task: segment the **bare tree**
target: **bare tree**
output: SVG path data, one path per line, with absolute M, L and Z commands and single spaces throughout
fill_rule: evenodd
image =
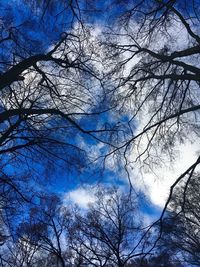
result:
M 72 248 L 76 253 L 82 257 L 85 263 L 80 266 L 125 266 L 132 259 L 144 254 L 145 248 L 145 243 L 142 237 L 143 233 L 141 219 L 138 214 L 136 201 L 133 195 L 127 195 L 114 188 L 107 189 L 100 187 L 97 192 L 95 203 L 90 206 L 86 214 L 76 216 L 74 228 L 72 232 L 71 243 Z
M 31 18 L 30 23 L 27 22 L 30 17 L 20 18 L 24 21 L 19 25 L 10 26 L 16 23 L 14 15 L 10 16 L 10 25 L 5 24 L 6 16 L 2 18 L 1 38 L 2 52 L 2 66 L 0 78 L 0 110 L 1 136 L 0 141 L 1 147 L 0 154 L 4 157 L 12 159 L 10 164 L 14 164 L 17 159 L 26 162 L 30 159 L 38 162 L 38 157 L 47 158 L 51 163 L 65 161 L 68 165 L 81 169 L 86 158 L 86 153 L 80 144 L 79 139 L 83 138 L 97 142 L 109 143 L 106 137 L 106 133 L 115 132 L 114 127 L 109 129 L 98 119 L 101 113 L 105 112 L 108 108 L 104 110 L 102 104 L 104 93 L 98 68 L 102 66 L 101 59 L 98 59 L 100 49 L 99 45 L 90 34 L 90 28 L 83 25 L 85 6 L 89 5 L 83 1 L 61 1 L 57 4 L 53 1 L 40 1 L 40 6 L 36 7 L 31 1 L 27 5 L 25 0 L 22 4 L 24 11 L 27 6 L 34 15 L 38 11 L 40 20 Z M 48 18 L 58 24 L 54 24 L 59 34 L 51 35 L 44 43 L 43 36 Z M 89 122 L 92 118 L 99 122 L 90 127 Z M 29 34 L 29 30 L 35 31 L 33 35 Z
M 83 147 L 80 141 L 84 137 L 88 142 L 92 139 L 96 143 L 100 142 L 107 143 L 106 133 L 113 132 L 109 127 L 108 131 L 104 125 L 98 122 L 90 127 L 89 122 L 91 118 L 97 119 L 104 110 L 100 105 L 102 101 L 102 84 L 97 66 L 99 62 L 97 56 L 100 50 L 98 43 L 93 43 L 89 27 L 84 26 L 84 20 L 86 9 L 91 7 L 88 1 L 61 1 L 57 2 L 51 1 L 36 1 L 22 1 L 21 5 L 10 5 L 1 4 L 0 47 L 0 60 L 1 64 L 0 71 L 0 153 L 1 157 L 0 186 L 0 192 L 1 214 L 4 221 L 8 219 L 6 207 L 14 207 L 13 203 L 34 201 L 32 192 L 39 190 L 36 177 L 41 180 L 43 168 L 50 169 L 54 166 L 65 164 L 66 168 L 80 170 L 87 164 L 89 158 L 85 150 L 87 146 Z
M 193 0 L 193 7 L 181 4 L 182 1 L 144 1 L 146 0 L 130 5 L 129 9 L 120 20 L 124 27 L 112 33 L 112 37 L 116 35 L 116 43 L 110 43 L 110 49 L 111 53 L 121 55 L 121 59 L 116 68 L 121 74 L 116 80 L 116 94 L 120 94 L 118 102 L 121 107 L 131 112 L 129 123 L 133 128 L 133 136 L 118 147 L 121 148 L 128 148 L 137 146 L 139 150 L 138 154 L 141 158 L 143 154 L 147 154 L 145 161 L 147 163 L 150 156 L 149 151 L 153 153 L 158 146 L 163 147 L 158 151 L 164 153 L 170 156 L 172 152 L 171 148 L 175 145 L 178 138 L 182 141 L 186 140 L 186 134 L 191 131 L 198 137 L 198 112 L 199 108 L 198 97 L 198 90 L 199 86 L 198 75 L 199 70 L 198 66 L 199 44 L 199 39 L 196 26 L 198 22 L 198 16 L 195 12 L 196 2 Z M 146 115 L 146 118 L 141 128 L 135 134 L 134 130 L 135 124 L 141 119 L 140 115 Z M 142 146 L 142 139 L 147 139 L 147 146 Z M 178 35 L 177 31 L 182 33 L 181 39 Z
M 32 0 L 26 5 L 33 14 L 37 14 L 39 19 L 32 18 L 28 24 L 29 13 L 24 12 L 24 19 L 18 22 L 10 11 L 8 23 L 4 12 L 0 30 L 1 59 L 0 92 L 0 121 L 1 125 L 0 152 L 3 163 L 8 162 L 2 169 L 0 180 L 0 199 L 2 211 L 13 195 L 28 201 L 21 185 L 23 181 L 17 178 L 17 166 L 21 168 L 33 169 L 37 161 L 55 163 L 65 161 L 70 168 L 82 169 L 88 162 L 87 150 L 80 141 L 83 137 L 87 144 L 100 142 L 109 147 L 103 150 L 105 159 L 109 156 L 119 159 L 118 155 L 123 156 L 127 174 L 133 162 L 140 160 L 143 166 L 152 167 L 169 158 L 173 160 L 174 151 L 178 142 L 185 142 L 190 137 L 198 141 L 199 135 L 199 55 L 200 49 L 198 0 L 193 0 L 190 5 L 183 1 L 138 0 L 128 3 L 119 1 L 126 11 L 118 20 L 118 27 L 111 30 L 103 49 L 104 56 L 102 60 L 102 45 L 92 39 L 89 27 L 84 27 L 83 11 L 85 6 L 82 1 L 63 1 L 57 6 L 55 1 L 38 1 L 38 8 Z M 112 226 L 113 217 L 122 223 L 114 212 L 114 206 L 98 201 L 99 209 L 105 209 L 101 215 L 93 206 L 87 215 L 89 224 L 82 219 L 81 237 L 78 239 L 75 232 L 73 248 L 80 256 L 80 261 L 99 266 L 105 266 L 109 262 L 123 266 L 132 258 L 144 254 L 143 242 L 153 227 L 152 224 L 143 236 L 138 225 L 134 228 L 139 236 L 131 241 L 127 239 L 130 235 L 117 224 Z M 196 160 L 172 185 L 167 202 L 159 220 L 160 227 L 159 240 L 163 227 L 163 218 L 178 183 L 186 178 L 185 191 L 191 182 L 200 160 L 198 155 Z M 111 221 L 111 230 L 106 229 L 100 219 L 105 213 Z M 53 25 L 59 34 L 44 36 L 45 30 Z M 101 114 L 112 110 L 111 122 Z M 43 30 L 29 34 L 27 29 L 34 27 Z M 123 254 L 123 244 L 127 244 L 128 255 Z M 16 171 L 14 175 L 7 170 L 11 165 Z M 85 240 L 96 233 L 100 235 L 95 239 Z M 114 203 L 119 207 L 122 203 L 113 198 Z M 85 257 L 86 250 L 95 258 Z M 107 234 L 111 235 L 109 240 L 104 240 Z M 62 254 L 57 247 L 57 256 Z M 157 240 L 149 251 L 155 247 Z M 97 250 L 100 246 L 101 255 Z M 54 24 L 49 24 L 52 18 Z M 93 220 L 96 215 L 97 222 Z
M 173 254 L 170 253 L 170 254 L 165 251 L 160 253 L 158 252 L 154 255 L 149 256 L 148 259 L 142 259 L 144 258 L 134 260 L 126 267 L 132 267 L 134 266 L 137 267 L 152 267 L 156 266 L 161 267 L 179 267 L 183 266 L 180 260 L 177 260 L 173 258 Z
M 125 165 L 127 172 L 132 165 L 139 160 L 143 167 L 151 170 L 155 167 L 170 160 L 173 162 L 178 144 L 190 141 L 199 140 L 199 111 L 200 107 L 199 102 L 199 64 L 200 40 L 198 27 L 199 23 L 198 9 L 199 9 L 198 1 L 193 1 L 189 4 L 185 1 L 153 1 L 144 0 L 140 1 L 131 1 L 128 6 L 123 1 L 126 10 L 122 16 L 118 17 L 117 28 L 112 27 L 106 41 L 110 53 L 110 57 L 118 58 L 118 64 L 110 71 L 113 76 L 113 99 L 117 104 L 119 112 L 127 112 L 127 123 L 132 131 L 132 135 L 124 139 L 117 148 L 113 148 L 106 156 L 114 155 L 120 151 L 125 159 Z M 196 161 L 188 168 L 185 171 L 171 186 L 169 197 L 159 220 L 160 225 L 162 230 L 162 219 L 172 196 L 174 189 L 179 182 L 184 179 L 188 179 L 188 184 L 196 169 L 200 162 L 198 152 L 197 153 Z
M 17 231 L 19 241 L 24 243 L 33 250 L 34 247 L 37 252 L 34 258 L 29 252 L 28 257 L 35 261 L 36 265 L 42 258 L 45 263 L 46 261 L 46 266 L 50 266 L 48 265 L 59 267 L 59 266 L 66 267 L 70 259 L 68 251 L 68 246 L 65 241 L 65 236 L 67 235 L 69 226 L 72 223 L 71 218 L 72 217 L 69 210 L 61 205 L 61 203 L 58 197 L 54 195 L 49 196 L 45 195 L 40 198 L 40 206 L 37 206 L 31 209 L 29 213 L 29 218 L 20 224 Z M 33 261 L 30 266 L 35 266 Z
M 35 178 L 41 179 L 42 169 L 46 164 L 47 168 L 65 161 L 65 167 L 81 169 L 88 164 L 88 156 L 80 141 L 83 137 L 88 142 L 101 143 L 111 146 L 113 133 L 117 132 L 118 126 L 101 121 L 100 116 L 111 108 L 101 103 L 105 98 L 105 90 L 98 67 L 102 68 L 102 63 L 99 57 L 100 45 L 94 41 L 89 28 L 84 25 L 84 17 L 86 9 L 92 6 L 88 1 L 61 1 L 57 2 L 51 1 L 38 1 L 36 6 L 35 1 L 22 1 L 21 6 L 16 5 L 15 13 L 11 5 L 1 7 L 0 44 L 1 48 L 0 55 L 1 66 L 0 71 L 0 122 L 1 126 L 0 147 L 0 153 L 2 161 L 2 166 L 0 176 L 0 188 L 1 218 L 5 225 L 9 235 L 1 234 L 2 244 L 10 248 L 11 257 L 7 263 L 3 253 L 1 259 L 7 265 L 32 266 L 38 264 L 38 250 L 46 250 L 50 260 L 59 265 L 65 266 L 65 261 L 61 244 L 60 236 L 65 223 L 60 221 L 65 217 L 60 216 L 58 209 L 49 207 L 47 211 L 43 205 L 40 214 L 44 218 L 38 221 L 31 215 L 28 222 L 22 222 L 16 232 L 16 226 L 19 222 L 16 215 L 22 208 L 24 201 L 32 206 L 37 199 L 33 195 L 40 189 Z M 56 243 L 52 242 L 52 235 L 56 239 Z M 91 118 L 96 122 L 90 125 Z M 33 216 L 39 215 L 39 209 Z M 19 235 L 17 241 L 15 234 Z M 11 243 L 9 237 L 13 237 Z
M 176 188 L 169 205 L 169 209 L 165 217 L 164 224 L 164 231 L 163 238 L 161 241 L 161 246 L 166 249 L 173 252 L 174 254 L 181 255 L 184 261 L 191 265 L 198 266 L 200 263 L 199 253 L 200 241 L 200 221 L 199 212 L 200 208 L 199 203 L 199 174 L 194 174 L 189 183 L 186 179 Z

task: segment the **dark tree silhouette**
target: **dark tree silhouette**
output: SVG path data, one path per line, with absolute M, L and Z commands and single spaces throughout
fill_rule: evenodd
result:
M 162 246 L 177 255 L 181 255 L 185 262 L 193 266 L 199 266 L 200 262 L 200 249 L 200 237 L 199 233 L 200 229 L 200 220 L 199 213 L 200 209 L 199 200 L 199 193 L 200 187 L 198 174 L 194 174 L 192 178 L 190 178 L 190 182 L 185 179 L 176 189 L 169 204 L 169 210 L 165 218 L 163 227 L 164 231 L 163 238 L 161 241 Z
M 120 92 L 120 97 L 118 102 L 121 108 L 128 109 L 131 114 L 129 123 L 140 120 L 140 115 L 146 115 L 147 118 L 140 129 L 127 141 L 121 144 L 120 149 L 134 147 L 139 148 L 138 157 L 146 154 L 145 163 L 151 162 L 152 158 L 150 152 L 152 149 L 152 154 L 161 145 L 160 151 L 171 157 L 172 149 L 178 139 L 182 142 L 187 139 L 186 134 L 192 131 L 195 136 L 198 137 L 198 113 L 199 109 L 198 94 L 199 82 L 198 75 L 199 71 L 198 62 L 199 52 L 198 22 L 198 16 L 195 9 L 197 2 L 192 0 L 193 5 L 188 5 L 183 1 L 143 1 L 133 1 L 132 5 L 130 4 L 129 11 L 121 18 L 122 28 L 117 28 L 118 34 L 116 33 L 116 42 L 110 42 L 110 49 L 111 53 L 121 55 L 121 59 L 116 68 L 120 75 L 116 80 L 116 95 Z M 146 146 L 141 145 L 143 139 L 147 138 Z M 178 30 L 181 34 L 181 40 L 179 40 Z M 114 39 L 115 31 L 112 35 L 112 40 Z M 158 157 L 162 156 L 158 153 Z
M 41 181 L 42 171 L 46 165 L 47 170 L 57 165 L 63 165 L 70 170 L 74 168 L 78 171 L 88 164 L 88 158 L 84 148 L 80 144 L 80 138 L 84 137 L 88 141 L 107 143 L 106 133 L 113 132 L 111 128 L 107 129 L 101 124 L 97 130 L 97 124 L 90 126 L 87 120 L 93 117 L 97 118 L 104 110 L 98 106 L 102 99 L 102 86 L 97 67 L 98 59 L 94 60 L 99 52 L 99 44 L 92 42 L 89 28 L 83 25 L 86 12 L 93 4 L 88 1 L 53 1 L 30 1 L 21 1 L 21 5 L 1 3 L 0 50 L 0 137 L 0 154 L 1 158 L 0 177 L 0 192 L 1 214 L 3 218 L 13 203 L 33 201 L 33 191 L 38 191 L 36 180 L 37 176 Z M 34 181 L 36 185 L 32 191 Z
M 100 187 L 96 194 L 96 199 L 95 203 L 91 205 L 85 215 L 78 215 L 75 220 L 74 231 L 72 231 L 71 244 L 72 248 L 77 254 L 81 256 L 84 261 L 86 266 L 118 266 L 123 267 L 132 259 L 145 254 L 146 245 L 143 236 L 144 233 L 142 227 L 142 223 L 138 211 L 135 196 L 120 192 L 117 188 L 110 188 L 108 189 Z
M 127 11 L 119 18 L 116 28 L 112 27 L 110 34 L 111 38 L 107 37 L 107 45 L 110 52 L 110 57 L 114 58 L 118 57 L 118 64 L 111 71 L 115 85 L 114 94 L 113 96 L 118 106 L 118 110 L 129 112 L 128 123 L 132 131 L 132 136 L 122 142 L 117 148 L 113 148 L 108 155 L 112 155 L 116 153 L 120 150 L 125 158 L 126 171 L 129 165 L 132 167 L 135 161 L 139 161 L 143 167 L 152 170 L 152 168 L 159 165 L 163 162 L 169 161 L 173 162 L 178 144 L 190 141 L 195 141 L 199 140 L 199 112 L 200 108 L 199 97 L 199 64 L 200 40 L 198 27 L 199 23 L 199 2 L 194 0 L 189 3 L 185 1 L 164 1 L 155 0 L 153 1 L 143 0 L 141 1 L 131 1 L 127 7 Z M 199 156 L 197 152 L 196 160 L 171 186 L 168 199 L 160 218 L 160 225 L 162 230 L 162 220 L 176 185 L 182 180 L 192 176 L 200 162 Z
M 1 257 L 3 264 L 2 266 L 15 266 L 36 267 L 41 265 L 46 266 L 65 267 L 72 266 L 72 255 L 70 251 L 69 246 L 65 239 L 69 232 L 69 227 L 73 222 L 70 210 L 63 206 L 60 199 L 55 195 L 42 195 L 40 199 L 39 205 L 34 205 L 22 218 L 20 222 L 14 222 L 19 224 L 18 225 L 13 236 L 14 240 L 8 241 L 4 244 L 4 253 Z
M 133 260 L 133 262 L 126 266 L 129 267 L 155 267 L 153 266 L 162 267 L 179 267 L 183 266 L 180 260 L 176 259 L 174 259 L 172 253 L 170 256 L 168 252 L 164 252 L 158 253 L 157 251 L 156 255 L 148 257 L 148 259 L 141 259 Z
M 15 217 L 19 207 L 24 202 L 34 203 L 33 192 L 38 190 L 32 187 L 35 168 L 39 170 L 46 166 L 57 164 L 63 161 L 70 168 L 83 169 L 92 155 L 87 155 L 87 146 L 101 143 L 108 146 L 102 150 L 104 160 L 111 156 L 119 162 L 123 158 L 126 174 L 133 163 L 139 160 L 142 166 L 154 167 L 166 160 L 173 159 L 177 145 L 190 139 L 199 141 L 199 76 L 200 72 L 199 63 L 200 46 L 199 25 L 199 0 L 192 0 L 189 5 L 185 0 L 155 0 L 113 1 L 123 7 L 123 14 L 116 12 L 117 25 L 106 35 L 95 41 L 88 25 L 84 24 L 87 12 L 92 6 L 88 1 L 27 1 L 23 0 L 21 6 L 16 5 L 15 16 L 11 5 L 0 4 L 1 23 L 0 28 L 0 147 L 1 162 L 0 175 L 0 219 L 3 223 L 0 239 L 0 245 L 4 248 L 5 242 L 10 242 L 10 238 L 15 239 L 9 230 L 11 219 Z M 198 221 L 198 205 L 190 206 L 189 193 L 192 188 L 197 186 L 198 175 L 194 174 L 197 170 L 200 160 L 197 152 L 197 159 L 172 185 L 166 203 L 159 219 L 143 231 L 131 216 L 133 202 L 125 198 L 121 199 L 116 193 L 111 194 L 111 203 L 103 198 L 103 190 L 101 197 L 89 210 L 86 217 L 80 215 L 72 236 L 70 242 L 76 258 L 75 262 L 78 266 L 90 264 L 98 266 L 125 266 L 133 257 L 145 256 L 152 252 L 161 237 L 164 230 L 166 235 L 167 219 L 162 220 L 170 204 L 179 207 L 180 211 L 175 210 L 177 223 L 181 229 L 168 235 L 176 246 L 179 241 L 179 249 L 190 263 L 198 263 Z M 7 261 L 2 253 L 0 259 L 5 266 L 32 264 L 38 249 L 27 246 L 18 238 L 15 249 L 13 262 Z M 46 248 L 51 248 L 51 264 L 66 264 L 55 228 L 56 248 L 48 235 L 47 228 L 39 234 L 46 236 Z M 159 225 L 159 234 L 150 247 L 146 241 L 154 226 Z M 179 233 L 187 241 L 182 245 Z M 46 214 L 43 221 L 53 219 Z M 86 143 L 85 148 L 81 141 L 83 137 Z M 192 201 L 196 203 L 197 196 L 193 193 L 195 197 Z M 126 209 L 123 214 L 120 204 Z M 102 115 L 109 110 L 110 114 Z M 27 231 L 26 226 L 20 225 Z M 181 187 L 175 189 L 181 183 Z M 107 221 L 107 225 L 102 222 Z

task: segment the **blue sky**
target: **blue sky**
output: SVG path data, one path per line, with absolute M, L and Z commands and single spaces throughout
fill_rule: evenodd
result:
M 69 161 L 67 164 L 63 161 L 56 158 L 52 159 L 57 161 L 57 167 L 53 168 L 49 162 L 38 155 L 34 160 L 22 157 L 19 156 L 20 164 L 24 164 L 24 169 L 18 169 L 18 163 L 13 162 L 6 168 L 9 173 L 18 173 L 20 174 L 29 172 L 29 167 L 27 167 L 27 163 L 32 169 L 29 174 L 33 176 L 33 180 L 38 181 L 38 188 L 64 194 L 69 191 L 73 191 L 84 184 L 93 185 L 100 182 L 107 185 L 114 184 L 121 186 L 126 186 L 129 191 L 129 185 L 126 177 L 122 177 L 122 172 L 120 164 L 117 169 L 106 169 L 102 172 L 102 162 L 90 164 L 90 168 L 85 168 L 85 162 L 87 166 L 87 158 L 80 154 L 77 158 L 77 152 L 68 147 L 66 151 L 69 157 Z M 44 53 L 49 47 L 59 39 L 62 32 L 68 30 L 69 23 L 71 20 L 71 14 L 64 14 L 55 18 L 55 14 L 59 13 L 63 7 L 62 5 L 55 9 L 47 10 L 43 18 L 37 8 L 34 13 L 27 1 L 8 1 L 1 1 L 0 6 L 0 15 L 2 19 L 1 27 L 5 30 L 3 32 L 6 37 L 10 28 L 24 46 L 22 50 L 17 49 L 18 57 L 24 52 L 24 48 L 27 49 L 27 53 L 34 54 Z M 97 8 L 102 9 L 106 7 L 110 12 L 99 13 L 88 17 L 90 25 L 92 22 L 99 27 L 103 26 L 105 21 L 113 19 L 114 15 L 120 14 L 125 6 L 121 6 L 114 9 L 112 5 L 108 8 L 108 1 L 100 2 Z M 80 125 L 86 129 L 96 128 L 105 123 L 110 127 L 114 127 L 116 123 L 108 111 L 100 116 L 89 117 L 84 117 L 79 121 Z M 66 138 L 66 141 L 79 146 L 79 142 L 81 138 L 84 140 L 84 145 L 87 146 L 88 151 L 93 150 L 100 144 L 87 135 L 81 134 L 74 128 L 70 134 L 76 138 Z M 8 42 L 1 55 L 7 56 L 10 61 L 10 51 L 16 44 L 12 42 Z M 97 109 L 104 110 L 109 103 L 109 99 L 101 104 Z M 120 123 L 126 123 L 129 116 L 125 114 L 120 117 Z M 79 160 L 80 170 L 73 164 L 74 156 Z M 149 215 L 151 209 L 153 213 L 154 206 L 150 205 L 144 209 Z M 106 153 L 106 148 L 102 146 L 99 151 Z M 49 182 L 45 179 L 48 175 Z M 72 163 L 70 166 L 70 159 Z
M 24 165 L 24 169 L 19 172 L 18 165 L 14 163 L 10 164 L 8 168 L 11 173 L 19 173 L 28 171 L 27 163 L 32 169 L 32 174 L 39 188 L 61 194 L 65 194 L 70 191 L 74 191 L 84 184 L 93 185 L 100 182 L 106 185 L 114 184 L 119 186 L 126 187 L 129 191 L 129 184 L 125 173 L 121 165 L 116 164 L 116 168 L 107 168 L 102 172 L 102 161 L 90 163 L 84 155 L 79 155 L 77 165 L 73 164 L 73 159 L 76 155 L 76 151 L 67 147 L 66 151 L 69 161 L 67 164 L 56 157 L 52 159 L 57 161 L 57 167 L 53 168 L 50 162 L 37 155 L 34 160 L 21 158 L 21 161 Z M 3 21 L 2 25 L 5 37 L 9 32 L 10 28 L 24 46 L 18 51 L 19 55 L 25 57 L 27 53 L 36 54 L 43 53 L 59 39 L 62 32 L 69 30 L 71 19 L 71 13 L 62 13 L 62 16 L 55 17 L 63 8 L 62 4 L 56 8 L 46 12 L 42 18 L 40 11 L 33 12 L 27 1 L 8 1 L 1 1 L 0 6 L 0 15 Z M 113 117 L 111 112 L 106 112 L 100 115 L 91 117 L 85 117 L 79 120 L 80 125 L 87 130 L 98 127 L 102 127 L 105 123 L 111 127 L 116 126 L 118 122 Z M 75 137 L 64 140 L 74 145 L 79 145 L 80 139 L 84 140 L 84 145 L 89 152 L 95 151 L 99 144 L 99 142 L 88 136 L 79 132 L 75 129 L 71 129 L 71 136 Z M 123 11 L 124 5 L 114 9 L 110 5 L 109 12 L 104 14 L 98 13 L 93 16 L 89 16 L 89 24 L 94 23 L 94 25 L 100 27 L 104 26 L 106 20 L 113 21 L 115 14 L 119 15 Z M 145 202 L 143 206 L 143 212 L 149 215 L 154 215 L 159 213 L 159 209 Z M 10 56 L 10 50 L 16 45 L 12 42 L 8 42 L 6 46 L 2 48 L 1 55 Z M 121 128 L 128 121 L 129 114 L 121 114 L 120 120 Z M 110 105 L 110 100 L 108 99 L 100 104 L 97 110 L 102 110 Z M 105 3 L 100 2 L 99 7 L 101 9 L 107 7 L 109 3 L 106 0 Z M 105 153 L 107 148 L 103 146 L 98 150 Z M 83 166 L 89 164 L 89 169 Z M 48 183 L 45 177 L 50 180 Z M 79 163 L 80 169 L 77 168 Z M 72 163 L 70 166 L 70 159 Z
M 53 117 L 52 120 L 48 120 L 48 125 L 55 129 L 62 124 L 62 129 L 50 131 L 48 136 L 67 144 L 62 146 L 55 144 L 51 147 L 45 146 L 37 147 L 38 151 L 34 149 L 22 150 L 15 154 L 3 155 L 1 163 L 3 171 L 9 175 L 21 190 L 29 197 L 34 193 L 44 192 L 60 196 L 64 204 L 68 204 L 69 199 L 83 209 L 87 209 L 89 203 L 94 201 L 94 189 L 99 184 L 108 187 L 116 184 L 122 191 L 129 192 L 131 183 L 138 196 L 138 201 L 146 226 L 158 219 L 169 193 L 170 186 L 196 159 L 199 146 L 198 140 L 192 140 L 193 136 L 182 144 L 174 141 L 175 147 L 174 157 L 171 161 L 162 154 L 162 147 L 156 147 L 155 166 L 153 170 L 140 172 L 140 166 L 134 160 L 137 156 L 133 147 L 133 141 L 125 153 L 130 163 L 127 167 L 124 158 L 117 155 L 105 159 L 103 155 L 109 154 L 109 147 L 104 143 L 109 142 L 109 135 L 95 132 L 91 135 L 82 132 L 66 119 Z M 1 38 L 6 38 L 11 32 L 15 41 L 8 41 L 0 47 L 0 61 L 14 61 L 15 63 L 28 56 L 47 52 L 56 44 L 63 32 L 70 32 L 72 23 L 75 29 L 79 23 L 73 20 L 71 11 L 63 12 L 64 8 L 62 1 L 55 1 L 60 3 L 56 8 L 52 7 L 43 14 L 37 9 L 33 10 L 29 1 L 23 0 L 12 0 L 8 1 L 2 0 L 0 4 L 0 25 L 2 34 Z M 95 96 L 95 107 L 90 108 L 90 104 L 80 105 L 85 91 L 77 90 L 80 94 L 78 104 L 80 108 L 76 110 L 75 105 L 69 103 L 69 112 L 83 111 L 100 114 L 86 116 L 74 115 L 70 117 L 81 127 L 86 131 L 101 129 L 113 130 L 113 141 L 117 145 L 122 144 L 124 140 L 123 133 L 130 137 L 142 129 L 149 119 L 149 114 L 142 113 L 141 119 L 131 121 L 131 129 L 126 126 L 131 117 L 133 110 L 127 108 L 119 110 L 115 113 L 111 110 L 102 112 L 116 103 L 112 98 L 112 94 L 107 93 L 105 98 L 101 86 L 87 75 L 82 76 L 87 79 L 85 83 L 92 92 L 91 97 Z M 103 13 L 96 11 L 84 16 L 84 20 L 91 30 L 91 35 L 98 39 L 103 31 L 108 30 L 109 27 L 114 28 L 114 19 L 121 14 L 128 5 L 128 1 L 121 1 L 122 3 L 127 2 L 126 5 L 119 5 L 113 8 L 112 1 L 99 1 L 96 7 L 105 11 Z M 174 49 L 180 50 L 188 46 L 188 36 L 178 22 L 170 26 L 168 30 L 174 42 L 169 44 Z M 33 137 L 34 133 L 27 127 L 25 131 L 26 123 L 21 123 L 21 136 L 16 136 L 15 144 L 21 144 L 21 137 Z M 129 74 L 135 63 L 130 61 L 125 67 L 124 72 Z M 159 50 L 165 42 L 164 37 L 157 41 L 154 48 Z M 72 96 L 76 97 L 72 91 L 76 89 L 76 76 L 74 72 L 71 78 L 75 80 L 71 88 Z M 19 216 L 25 216 L 29 208 L 27 203 L 24 207 L 24 213 L 19 209 Z M 95 67 L 104 71 L 104 62 L 97 62 Z M 139 144 L 145 148 L 149 142 L 148 137 Z M 4 72 L 10 66 L 2 64 L 0 71 Z M 0 107 L 1 111 L 8 107 L 2 101 Z M 126 42 L 125 37 L 118 36 L 120 42 Z M 48 69 L 49 73 L 55 69 L 53 63 Z M 106 92 L 114 88 L 111 81 Z M 8 126 L 7 121 L 1 128 L 2 132 Z M 31 200 L 38 204 L 39 197 L 37 196 Z M 165 163 L 161 166 L 160 161 L 162 155 Z M 5 147 L 13 142 L 12 137 L 9 142 L 5 143 Z M 114 132 L 116 128 L 120 133 L 117 137 Z M 48 148 L 50 153 L 48 158 L 46 151 Z M 124 149 L 118 151 L 123 155 Z M 41 100 L 38 104 L 46 102 Z M 15 118 L 9 122 L 14 123 Z M 99 137 L 103 142 L 97 141 Z M 126 172 L 126 165 L 129 174 Z M 18 42 L 22 45 L 17 46 Z M 146 154 L 140 160 L 145 158 Z M 67 88 L 70 86 L 65 84 Z

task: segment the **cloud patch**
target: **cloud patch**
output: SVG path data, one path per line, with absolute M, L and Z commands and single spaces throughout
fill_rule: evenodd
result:
M 88 205 L 95 202 L 95 198 L 94 193 L 92 189 L 93 188 L 78 188 L 76 189 L 71 191 L 65 194 L 64 198 L 64 202 L 69 201 L 70 201 L 76 204 L 81 208 L 85 208 L 84 209 L 88 208 Z

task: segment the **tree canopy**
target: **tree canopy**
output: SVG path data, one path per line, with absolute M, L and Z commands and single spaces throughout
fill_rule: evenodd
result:
M 189 3 L 185 0 L 143 0 L 121 1 L 115 0 L 104 3 L 86 0 L 70 0 L 16 1 L 12 0 L 8 3 L 4 0 L 0 4 L 0 151 L 1 158 L 0 169 L 0 259 L 2 266 L 38 266 L 42 263 L 53 266 L 129 266 L 139 264 L 143 266 L 151 266 L 162 257 L 167 261 L 162 264 L 174 266 L 183 262 L 198 266 L 199 262 L 199 166 L 200 160 L 198 146 L 193 152 L 196 158 L 171 185 L 165 204 L 157 219 L 145 225 L 140 221 L 138 213 L 142 194 L 138 191 L 139 177 L 133 177 L 139 170 L 151 173 L 165 165 L 173 165 L 177 158 L 180 145 L 190 143 L 199 145 L 199 89 L 200 75 L 199 56 L 200 52 L 199 11 L 199 0 L 193 0 Z M 49 186 L 50 176 L 56 178 L 56 169 L 67 175 L 71 172 L 74 180 L 80 173 L 87 180 L 86 176 L 94 177 L 89 182 L 95 183 L 96 173 L 99 172 L 103 182 L 110 176 L 123 177 L 130 187 L 125 193 L 119 193 L 118 189 L 102 188 L 96 193 L 96 200 L 85 213 L 74 206 L 64 207 L 59 190 L 50 193 Z M 167 251 L 176 251 L 173 258 Z M 9 252 L 6 259 L 4 251 Z

